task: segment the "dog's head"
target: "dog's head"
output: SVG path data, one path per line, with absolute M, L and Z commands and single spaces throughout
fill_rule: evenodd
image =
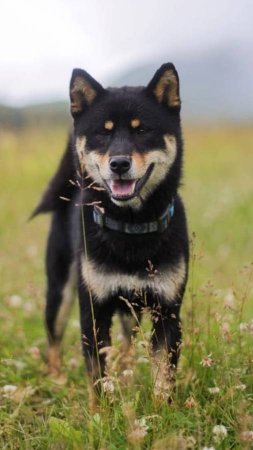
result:
M 173 63 L 163 64 L 146 87 L 134 87 L 112 88 L 105 89 L 86 72 L 80 69 L 74 69 L 70 84 L 71 112 L 74 119 L 74 126 L 75 146 L 81 170 L 87 173 L 98 185 L 105 188 L 113 203 L 122 207 L 127 206 L 138 209 L 142 203 L 169 175 L 178 157 L 179 150 L 178 141 L 180 134 L 180 111 L 179 78 Z

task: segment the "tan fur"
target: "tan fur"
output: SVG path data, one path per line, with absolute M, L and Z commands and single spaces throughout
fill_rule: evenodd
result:
M 71 100 L 71 109 L 72 113 L 78 113 L 82 111 L 82 105 L 84 99 L 88 104 L 91 104 L 95 98 L 97 94 L 95 90 L 93 89 L 88 81 L 81 77 L 76 77 L 73 84 L 72 88 L 70 92 Z
M 134 129 L 139 127 L 141 123 L 140 120 L 141 119 L 136 118 L 134 119 L 132 119 L 131 122 L 131 127 L 134 128 Z
M 99 184 L 103 186 L 103 181 L 99 172 L 98 167 L 101 163 L 103 157 L 99 153 L 95 151 L 87 152 L 86 147 L 86 136 L 78 136 L 76 139 L 76 149 L 80 165 L 81 172 L 87 171 L 88 175 L 95 181 Z
M 160 79 L 156 86 L 154 90 L 154 94 L 159 102 L 161 103 L 163 101 L 165 92 L 167 91 L 167 97 L 166 99 L 169 106 L 174 107 L 179 107 L 180 105 L 180 99 L 178 93 L 178 81 L 175 75 L 172 70 L 166 70 Z
M 113 130 L 114 126 L 114 125 L 113 121 L 109 120 L 105 122 L 104 127 L 105 129 L 109 131 Z
M 48 351 L 47 352 L 48 366 L 49 374 L 53 376 L 57 376 L 60 374 L 61 364 L 60 351 L 60 347 L 59 343 L 54 343 L 53 345 L 49 345 Z
M 89 289 L 94 297 L 95 300 L 100 301 L 113 294 L 117 294 L 118 290 L 121 289 L 127 291 L 135 290 L 138 291 L 144 291 L 148 288 L 154 289 L 169 302 L 175 300 L 185 279 L 186 273 L 186 265 L 185 261 L 182 257 L 177 265 L 172 268 L 165 269 L 161 272 L 158 271 L 158 275 L 153 279 L 146 277 L 141 278 L 137 275 L 131 275 L 114 272 L 108 272 L 102 267 L 98 266 L 88 258 L 86 259 L 83 258 L 82 263 L 82 275 L 84 283 Z
M 143 201 L 151 194 L 156 187 L 165 177 L 168 173 L 176 157 L 177 149 L 176 140 L 174 136 L 167 134 L 164 137 L 166 149 L 155 149 L 142 155 L 137 152 L 133 152 L 132 166 L 126 178 L 139 179 L 144 176 L 150 164 L 154 163 L 154 168 L 149 178 L 141 190 L 139 197 L 135 197 L 129 200 L 122 202 L 116 199 L 112 199 L 113 202 L 119 206 L 126 207 L 131 207 L 135 209 L 140 208 L 142 203 L 140 197 L 141 197 Z M 86 136 L 76 137 L 76 148 L 79 159 L 81 170 L 86 170 L 92 179 L 102 186 L 104 186 L 104 180 L 109 180 L 111 176 L 111 173 L 109 165 L 109 158 L 108 154 L 102 156 L 97 151 L 86 152 Z

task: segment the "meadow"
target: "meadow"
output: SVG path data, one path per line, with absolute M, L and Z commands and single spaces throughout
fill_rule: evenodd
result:
M 0 160 L 1 166 L 0 189 L 0 237 L 1 241 L 0 260 L 1 279 L 0 292 L 0 449 L 101 450 L 147 449 L 156 450 L 213 449 L 251 449 L 253 445 L 253 263 L 253 176 L 252 128 L 225 125 L 199 128 L 186 127 L 184 176 L 181 193 L 186 205 L 191 243 L 191 260 L 189 280 L 182 310 L 183 330 L 183 345 L 175 389 L 170 405 L 153 390 L 154 381 L 151 375 L 148 342 L 151 327 L 147 316 L 134 343 L 133 365 L 122 371 L 120 349 L 121 335 L 116 319 L 113 334 L 114 338 L 111 355 L 111 372 L 105 386 L 106 395 L 102 397 L 96 410 L 90 410 L 87 391 L 87 378 L 81 353 L 77 302 L 69 322 L 64 341 L 62 377 L 54 380 L 46 375 L 45 352 L 45 336 L 43 324 L 44 294 L 45 289 L 44 260 L 46 238 L 50 220 L 47 215 L 28 221 L 30 215 L 54 170 L 63 151 L 67 137 L 66 128 L 59 126 L 22 129 L 18 131 L 4 130 L 0 131 Z

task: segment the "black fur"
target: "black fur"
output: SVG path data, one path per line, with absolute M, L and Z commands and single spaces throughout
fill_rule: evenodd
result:
M 106 373 L 104 355 L 99 355 L 98 349 L 111 344 L 110 331 L 112 316 L 117 311 L 130 314 L 132 306 L 139 316 L 145 306 L 150 309 L 154 328 L 152 343 L 154 353 L 162 346 L 168 350 L 168 367 L 176 367 L 181 344 L 181 327 L 179 313 L 187 279 L 187 271 L 189 255 L 187 230 L 184 207 L 177 191 L 180 185 L 182 167 L 183 147 L 180 118 L 179 83 L 177 72 L 172 64 L 166 64 L 159 69 L 147 88 L 139 87 L 135 88 L 105 89 L 85 72 L 80 69 L 74 69 L 70 85 L 72 112 L 74 119 L 74 128 L 58 170 L 33 215 L 52 210 L 53 216 L 47 251 L 47 267 L 48 285 L 46 315 L 46 323 L 50 346 L 60 342 L 64 329 L 64 322 L 57 331 L 56 323 L 63 297 L 63 291 L 68 279 L 71 263 L 76 262 L 77 282 L 79 297 L 83 350 L 88 370 L 94 380 Z M 166 174 L 157 184 L 150 194 L 143 199 L 139 192 L 140 202 L 139 208 L 123 205 L 114 202 L 106 183 L 93 182 L 92 174 L 81 170 L 76 150 L 76 138 L 85 136 L 87 155 L 97 152 L 98 156 L 105 155 L 109 159 L 121 155 L 132 160 L 134 152 L 148 159 L 154 149 L 166 154 L 164 135 L 169 135 L 175 138 L 177 150 L 176 155 Z M 137 276 L 142 280 L 167 272 L 175 270 L 180 260 L 185 262 L 185 274 L 174 298 L 169 291 L 164 299 L 150 284 L 144 292 L 136 292 L 134 284 L 130 290 L 119 286 L 117 291 L 102 299 L 96 300 L 92 289 L 83 278 L 82 260 L 88 257 L 98 272 L 106 274 Z M 158 219 L 174 199 L 175 213 L 165 231 L 138 235 L 122 233 L 98 226 L 93 219 L 93 203 L 98 204 L 110 218 L 124 222 L 133 223 L 151 222 Z M 131 121 L 137 117 L 141 126 L 131 127 Z M 104 124 L 109 120 L 114 125 L 112 130 L 106 129 Z M 60 196 L 69 198 L 70 202 L 60 200 Z

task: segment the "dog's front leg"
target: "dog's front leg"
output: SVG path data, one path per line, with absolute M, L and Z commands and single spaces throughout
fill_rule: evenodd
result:
M 156 396 L 169 400 L 171 399 L 171 394 L 174 388 L 175 373 L 180 353 L 182 337 L 181 324 L 179 315 L 180 305 L 172 306 L 166 306 L 159 304 L 153 309 L 152 313 L 153 329 L 152 340 L 154 379 L 154 392 Z
M 103 348 L 111 345 L 111 338 L 110 333 L 113 310 L 109 300 L 102 304 L 93 300 L 91 295 L 83 285 L 79 288 L 80 311 L 81 331 L 82 347 L 88 373 L 91 382 L 96 391 L 100 392 L 99 380 L 103 378 L 106 374 L 106 353 L 101 351 Z

